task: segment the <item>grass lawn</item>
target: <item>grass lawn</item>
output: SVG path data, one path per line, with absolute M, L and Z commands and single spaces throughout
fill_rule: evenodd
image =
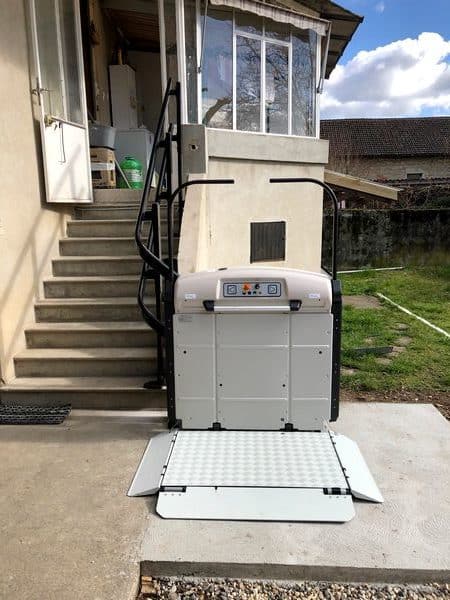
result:
M 380 300 L 381 308 L 357 308 L 344 305 L 343 324 L 342 385 L 344 389 L 363 391 L 389 391 L 400 390 L 423 391 L 450 391 L 450 339 L 428 327 L 424 324 Z M 450 266 L 410 268 L 400 271 L 371 271 L 340 276 L 344 295 L 374 295 L 379 292 L 406 308 L 450 333 Z M 382 347 L 400 345 L 404 344 L 404 351 L 381 358 L 371 354 L 359 356 L 351 349 L 371 346 Z M 354 370 L 354 374 L 345 374 L 345 368 Z

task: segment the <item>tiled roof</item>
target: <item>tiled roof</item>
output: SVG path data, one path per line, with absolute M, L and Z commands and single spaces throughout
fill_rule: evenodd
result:
M 450 177 L 440 177 L 438 178 L 434 178 L 406 179 L 386 179 L 380 180 L 380 183 L 391 186 L 396 187 L 400 186 L 405 187 L 419 187 L 424 186 L 428 187 L 433 186 L 446 187 L 450 186 Z
M 435 156 L 450 156 L 450 117 L 428 117 L 424 118 L 353 119 L 321 120 L 321 138 L 330 140 L 330 157 L 355 156 L 380 157 Z

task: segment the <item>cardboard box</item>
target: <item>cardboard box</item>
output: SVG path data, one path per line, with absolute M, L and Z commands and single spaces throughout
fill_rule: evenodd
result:
M 108 148 L 90 148 L 91 170 L 93 188 L 116 188 L 115 158 L 115 154 L 114 151 Z

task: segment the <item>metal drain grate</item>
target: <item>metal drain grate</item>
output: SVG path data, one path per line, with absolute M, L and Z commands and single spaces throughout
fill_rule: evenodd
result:
M 41 424 L 61 424 L 69 414 L 71 410 L 71 405 L 54 406 L 46 407 L 31 406 L 9 405 L 0 405 L 0 424 L 20 425 Z

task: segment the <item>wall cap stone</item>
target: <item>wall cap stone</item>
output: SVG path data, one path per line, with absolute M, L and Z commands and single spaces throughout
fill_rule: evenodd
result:
M 231 159 L 267 161 L 280 163 L 327 164 L 328 160 L 328 141 L 314 138 L 232 131 L 206 128 L 209 157 Z

